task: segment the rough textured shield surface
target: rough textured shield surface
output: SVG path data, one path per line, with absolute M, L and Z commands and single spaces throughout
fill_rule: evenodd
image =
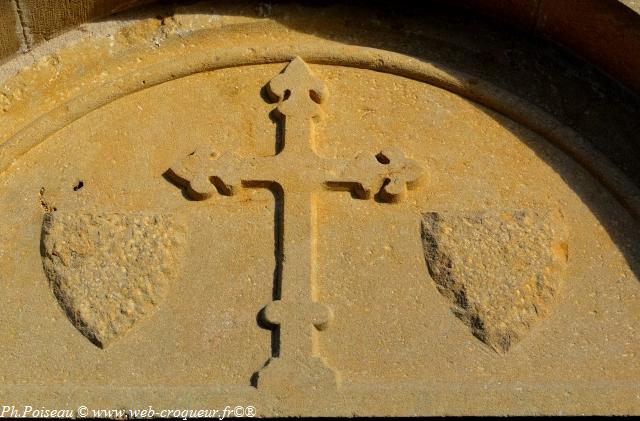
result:
M 114 339 L 128 331 L 140 320 L 149 316 L 166 295 L 170 281 L 176 270 L 173 254 L 181 240 L 181 232 L 169 217 L 140 214 L 105 214 L 52 212 L 45 215 L 42 236 L 44 268 L 56 297 L 70 319 L 83 334 L 98 346 L 105 347 Z
M 454 304 L 453 312 L 472 330 L 474 335 L 498 352 L 505 352 L 516 342 L 522 338 L 536 321 L 545 315 L 560 286 L 568 255 L 568 247 L 566 229 L 559 214 L 529 210 L 467 214 L 426 213 L 423 218 L 422 233 L 425 256 L 431 276 L 436 283 L 439 291 Z

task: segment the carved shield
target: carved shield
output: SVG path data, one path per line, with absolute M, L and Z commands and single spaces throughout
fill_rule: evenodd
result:
M 567 233 L 559 213 L 531 210 L 492 212 L 472 214 L 428 213 L 423 215 L 422 234 L 425 256 L 429 271 L 439 290 L 453 305 L 453 311 L 471 330 L 474 335 L 499 353 L 505 352 L 526 334 L 535 323 L 546 315 L 560 287 L 568 255 Z
M 42 233 L 42 251 L 44 268 L 54 294 L 70 319 L 80 332 L 95 344 L 103 348 L 107 346 L 115 339 L 128 331 L 139 321 L 153 314 L 166 295 L 170 282 L 175 276 L 175 260 L 183 234 L 171 217 L 147 214 L 93 213 L 54 212 L 45 214 Z

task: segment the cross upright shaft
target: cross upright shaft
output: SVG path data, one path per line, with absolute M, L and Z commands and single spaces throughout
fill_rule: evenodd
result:
M 328 306 L 317 302 L 316 283 L 317 236 L 316 209 L 316 192 L 330 188 L 348 189 L 361 198 L 369 198 L 372 192 L 378 192 L 382 200 L 395 201 L 420 177 L 420 168 L 394 148 L 377 155 L 362 153 L 352 160 L 325 158 L 317 154 L 314 145 L 314 119 L 320 114 L 320 105 L 328 95 L 323 83 L 314 76 L 302 59 L 296 58 L 287 67 L 285 72 L 278 75 L 269 84 L 270 94 L 278 101 L 277 112 L 283 123 L 284 132 L 281 149 L 273 156 L 265 157 L 253 156 L 242 158 L 230 152 L 218 157 L 209 147 L 199 148 L 172 168 L 173 173 L 181 179 L 189 182 L 189 190 L 194 198 L 205 199 L 217 192 L 231 195 L 239 187 L 260 187 L 279 186 L 283 202 L 281 279 L 276 279 L 281 295 L 264 309 L 264 318 L 269 324 L 280 327 L 279 351 L 258 374 L 258 385 L 282 386 L 311 384 L 336 387 L 339 381 L 337 372 L 330 368 L 318 353 L 317 332 L 328 325 L 333 315 Z

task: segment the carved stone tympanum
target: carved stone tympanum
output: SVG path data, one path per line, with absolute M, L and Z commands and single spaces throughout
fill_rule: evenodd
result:
M 630 166 L 637 141 L 640 99 L 556 49 L 440 7 L 348 2 L 254 2 L 162 3 L 84 26 L 0 67 L 0 319 L 0 416 L 22 416 L 23 407 L 73 409 L 72 417 L 169 418 L 276 416 L 373 416 L 581 414 L 638 414 L 640 369 L 639 196 Z

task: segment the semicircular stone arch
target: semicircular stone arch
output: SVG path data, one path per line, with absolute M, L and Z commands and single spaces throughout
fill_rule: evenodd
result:
M 63 398 L 78 405 L 137 407 L 132 397 L 158 408 L 253 405 L 261 415 L 595 413 L 637 413 L 634 385 L 640 374 L 633 360 L 639 345 L 638 219 L 640 208 L 633 144 L 640 100 L 594 69 L 549 46 L 520 35 L 501 40 L 502 28 L 435 8 L 429 16 L 387 15 L 353 6 L 232 5 L 181 6 L 165 17 L 151 7 L 94 24 L 35 54 L 34 62 L 5 79 L 0 127 L 0 193 L 1 239 L 0 258 L 4 338 L 0 346 L 0 390 L 16 402 L 27 393 L 54 407 Z

